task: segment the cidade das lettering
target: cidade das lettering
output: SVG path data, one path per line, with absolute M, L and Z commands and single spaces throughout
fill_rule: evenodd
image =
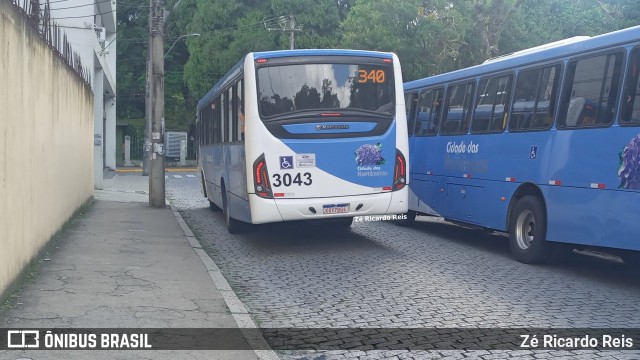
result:
M 475 143 L 472 141 L 467 144 L 463 141 L 461 141 L 458 143 L 451 141 L 447 143 L 446 150 L 447 153 L 459 154 L 472 153 L 474 154 L 479 152 L 479 144 Z

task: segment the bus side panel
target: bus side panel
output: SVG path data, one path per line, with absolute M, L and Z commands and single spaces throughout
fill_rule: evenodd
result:
M 620 188 L 621 182 L 618 173 L 620 166 L 620 154 L 629 141 L 640 132 L 637 128 L 622 128 L 615 125 L 613 127 L 558 131 L 550 162 L 546 171 L 548 180 L 560 181 L 558 186 L 546 186 L 545 191 L 547 202 L 549 223 L 548 240 L 587 245 L 640 250 L 640 223 L 637 218 L 640 201 L 640 191 Z
M 443 209 L 441 207 L 445 199 L 443 194 L 439 189 L 444 189 L 442 185 L 443 180 L 438 176 L 442 174 L 442 162 L 443 156 L 439 156 L 438 145 L 441 137 L 423 137 L 413 136 L 409 138 L 409 151 L 411 156 L 410 163 L 410 188 L 415 197 L 410 199 L 410 210 L 416 211 L 427 214 L 442 216 Z
M 200 149 L 200 158 L 201 168 L 204 175 L 204 182 L 208 200 L 212 202 L 219 207 L 222 208 L 222 200 L 219 186 L 216 185 L 216 179 L 220 177 L 220 172 L 214 169 L 214 153 L 213 146 L 202 146 Z
M 424 180 L 413 177 L 411 181 L 409 199 L 409 209 L 415 211 L 426 214 L 432 215 L 443 216 L 438 211 L 437 200 L 439 196 L 439 183 L 433 179 L 429 180 Z
M 247 184 L 245 152 L 244 144 L 238 143 L 234 143 L 225 146 L 224 160 L 225 168 L 225 185 L 229 194 L 229 209 L 231 217 L 238 220 L 246 222 L 251 222 L 251 215 L 247 191 Z
M 547 238 L 551 241 L 568 242 L 585 245 L 640 250 L 640 223 L 637 218 L 640 201 L 640 192 L 629 192 L 621 190 L 606 190 L 545 186 L 544 190 L 548 211 L 548 227 Z M 616 216 L 611 216 L 609 209 L 615 209 Z

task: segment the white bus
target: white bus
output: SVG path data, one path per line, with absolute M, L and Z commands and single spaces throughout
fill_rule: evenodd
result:
M 222 209 L 229 233 L 239 232 L 245 223 L 257 224 L 297 220 L 330 220 L 349 227 L 354 216 L 400 214 L 408 211 L 408 145 L 406 117 L 399 60 L 395 54 L 378 52 L 350 50 L 288 50 L 249 53 L 225 75 L 199 102 L 197 108 L 197 122 L 199 142 L 199 166 L 204 194 L 213 210 Z

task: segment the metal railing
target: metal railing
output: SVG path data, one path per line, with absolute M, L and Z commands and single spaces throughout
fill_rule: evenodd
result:
M 86 67 L 82 65 L 80 55 L 73 50 L 68 40 L 66 35 L 51 18 L 49 0 L 45 0 L 43 5 L 41 0 L 9 0 L 13 4 L 44 41 L 61 59 L 66 65 L 82 78 L 87 85 L 91 87 L 91 72 Z

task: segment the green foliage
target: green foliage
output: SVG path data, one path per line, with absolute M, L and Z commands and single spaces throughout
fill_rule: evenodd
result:
M 302 25 L 302 31 L 296 33 L 295 38 L 296 48 L 336 48 L 339 44 L 336 30 L 342 21 L 341 3 L 334 0 L 272 0 L 272 9 L 274 14 L 279 15 L 294 15 L 297 23 Z M 289 48 L 288 36 L 283 34 L 286 39 L 286 45 L 282 48 Z
M 459 59 L 459 49 L 467 43 L 464 37 L 469 26 L 464 17 L 463 8 L 444 0 L 425 1 L 417 0 L 360 0 L 355 3 L 341 27 L 345 47 L 397 52 L 403 67 L 404 79 L 409 80 L 454 69 Z
M 277 19 L 293 15 L 301 31 L 295 31 L 295 48 L 354 48 L 397 52 L 401 62 L 405 81 L 479 64 L 490 56 L 499 55 L 577 35 L 595 35 L 635 25 L 640 19 L 640 8 L 635 0 L 305 0 L 166 0 L 170 15 L 165 28 L 165 52 L 181 34 L 200 33 L 201 37 L 190 37 L 179 40 L 165 59 L 165 116 L 167 128 L 187 130 L 193 119 L 197 101 L 235 64 L 248 52 L 289 48 L 289 32 L 281 31 Z M 118 119 L 144 118 L 144 104 L 148 27 L 148 7 L 126 1 L 118 6 Z
M 503 54 L 575 36 L 586 35 L 591 36 L 623 28 L 623 21 L 618 17 L 620 9 L 597 0 L 581 0 L 577 1 L 557 0 L 548 0 L 544 1 L 526 2 L 520 11 L 510 18 L 507 24 L 509 31 L 505 32 L 501 40 L 501 48 Z
M 112 45 L 117 47 L 117 68 L 116 72 L 117 80 L 117 116 L 119 120 L 131 118 L 143 118 L 145 114 L 145 95 L 147 44 L 148 31 L 147 27 L 148 17 L 148 11 L 142 10 L 140 6 L 129 3 L 124 3 L 118 7 L 117 18 L 118 23 L 116 44 Z

